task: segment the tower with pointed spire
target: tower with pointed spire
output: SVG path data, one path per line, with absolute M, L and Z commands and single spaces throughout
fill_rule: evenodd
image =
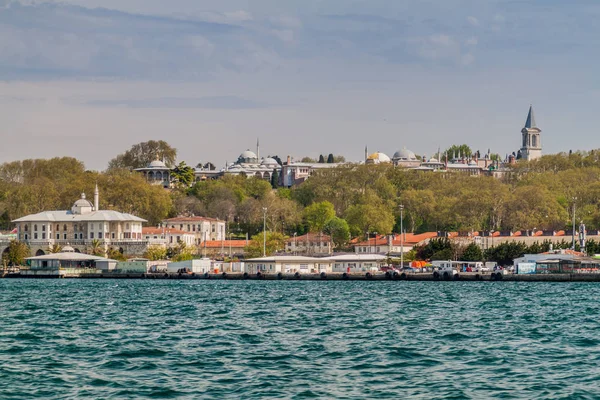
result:
M 537 127 L 532 106 L 531 104 L 530 106 L 526 122 L 524 127 L 521 131 L 522 135 L 522 146 L 520 150 L 520 158 L 528 161 L 538 159 L 542 156 L 541 131 L 542 130 Z
M 94 211 L 99 211 L 99 191 L 97 183 L 96 184 L 94 194 Z

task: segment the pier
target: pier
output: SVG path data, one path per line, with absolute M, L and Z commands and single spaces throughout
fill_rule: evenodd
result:
M 22 274 L 15 269 L 8 271 L 3 271 L 0 275 L 3 278 L 40 279 L 134 279 L 167 280 L 230 280 L 301 281 L 437 281 L 442 282 L 446 281 L 453 282 L 500 282 L 504 281 L 513 282 L 600 282 L 600 273 L 568 273 L 546 274 L 514 274 L 492 273 L 461 273 L 448 280 L 441 277 L 435 277 L 430 273 L 385 273 L 381 272 L 373 273 L 278 273 L 273 274 L 261 273 L 252 274 L 246 273 L 216 273 L 192 274 L 166 272 L 160 273 L 127 274 L 117 273 L 80 273 L 56 271 L 45 273 L 41 271 L 35 274 Z

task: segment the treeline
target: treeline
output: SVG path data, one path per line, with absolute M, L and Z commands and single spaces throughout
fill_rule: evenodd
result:
M 271 183 L 255 178 L 227 176 L 222 179 L 194 183 L 191 175 L 194 170 L 182 163 L 176 164 L 176 151 L 163 142 L 149 142 L 136 146 L 112 160 L 105 172 L 87 171 L 81 161 L 68 157 L 45 160 L 24 160 L 0 165 L 0 228 L 9 229 L 11 220 L 27 214 L 48 210 L 69 209 L 83 191 L 91 198 L 96 182 L 100 188 L 100 207 L 134 214 L 146 219 L 153 225 L 170 216 L 189 214 L 219 218 L 228 221 L 229 232 L 237 236 L 253 235 L 261 231 L 264 222 L 268 230 L 290 236 L 311 231 L 325 231 L 334 235 L 338 247 L 343 247 L 350 237 L 365 236 L 369 233 L 387 234 L 400 231 L 400 205 L 403 205 L 403 227 L 407 232 L 493 230 L 558 230 L 568 228 L 571 224 L 573 206 L 575 206 L 577 222 L 582 221 L 591 229 L 600 227 L 600 168 L 597 151 L 544 156 L 535 162 L 518 162 L 501 178 L 441 172 L 425 172 L 396 168 L 389 164 L 369 165 L 345 164 L 335 168 L 315 171 L 307 181 L 291 189 L 273 188 Z M 180 182 L 172 191 L 148 184 L 143 176 L 131 170 L 155 158 L 165 158 Z M 144 149 L 155 152 L 156 156 L 145 154 Z M 320 212 L 326 219 L 314 217 Z

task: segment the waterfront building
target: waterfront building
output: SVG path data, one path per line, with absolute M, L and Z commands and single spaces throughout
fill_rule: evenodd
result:
M 142 236 L 148 243 L 148 245 L 155 245 L 169 247 L 177 247 L 180 243 L 184 243 L 189 246 L 196 246 L 196 236 L 192 233 L 177 229 L 164 227 L 144 227 L 142 230 Z
M 239 258 L 245 256 L 245 248 L 249 243 L 250 241 L 246 239 L 234 239 L 228 240 L 208 240 L 202 243 L 199 250 L 204 256 L 214 258 L 225 258 L 223 257 Z
M 245 260 L 245 271 L 250 274 L 255 274 L 259 272 L 271 274 L 278 273 L 312 273 L 331 272 L 331 262 L 326 258 L 320 258 L 301 256 L 270 256 L 258 258 Z
M 148 164 L 146 167 L 142 168 L 135 169 L 135 171 L 143 174 L 146 180 L 150 183 L 154 185 L 160 185 L 166 188 L 170 188 L 172 181 L 171 174 L 171 170 L 164 162 L 157 159 Z
M 225 240 L 226 230 L 226 225 L 225 221 L 213 218 L 194 216 L 178 216 L 178 217 L 166 219 L 162 221 L 161 227 L 178 230 L 195 235 L 195 243 L 199 245 L 206 241 Z
M 330 236 L 322 233 L 309 233 L 301 236 L 294 236 L 286 240 L 285 247 L 286 254 L 287 253 L 310 255 L 331 255 L 333 248 L 331 238 Z
M 96 185 L 93 203 L 86 199 L 85 192 L 73 205 L 71 210 L 51 211 L 46 211 L 25 216 L 12 221 L 16 226 L 18 240 L 29 245 L 33 254 L 38 256 L 46 253 L 51 246 L 56 245 L 64 246 L 68 245 L 73 247 L 75 252 L 88 252 L 92 245 L 99 243 L 104 252 L 110 248 L 117 248 L 124 254 L 143 254 L 146 249 L 147 242 L 142 236 L 142 225 L 146 220 L 133 215 L 112 210 L 99 210 L 99 191 Z
M 375 272 L 382 266 L 386 265 L 388 256 L 376 254 L 347 254 L 345 255 L 339 255 L 325 258 L 330 262 L 332 272 L 352 273 L 363 272 Z
M 403 239 L 399 234 L 389 235 L 376 235 L 376 236 L 355 244 L 354 247 L 355 253 L 360 254 L 387 254 L 393 256 L 398 256 L 403 252 L 405 253 L 411 250 L 416 246 L 434 237 L 438 236 L 437 232 L 427 232 L 421 234 L 405 233 Z

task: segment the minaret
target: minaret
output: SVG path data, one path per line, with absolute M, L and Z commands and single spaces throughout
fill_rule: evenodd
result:
M 521 154 L 521 158 L 528 161 L 537 159 L 542 156 L 541 131 L 536 125 L 532 104 L 530 106 L 526 122 L 524 127 L 521 131 L 522 135 L 522 146 L 520 150 Z
M 99 211 L 99 191 L 97 183 L 96 184 L 94 194 L 94 211 Z
M 368 158 L 368 148 L 369 147 L 365 146 L 365 152 L 364 159 L 365 165 Z
M 259 138 L 257 138 L 257 153 L 256 151 L 257 156 L 257 160 L 260 164 L 260 153 Z

